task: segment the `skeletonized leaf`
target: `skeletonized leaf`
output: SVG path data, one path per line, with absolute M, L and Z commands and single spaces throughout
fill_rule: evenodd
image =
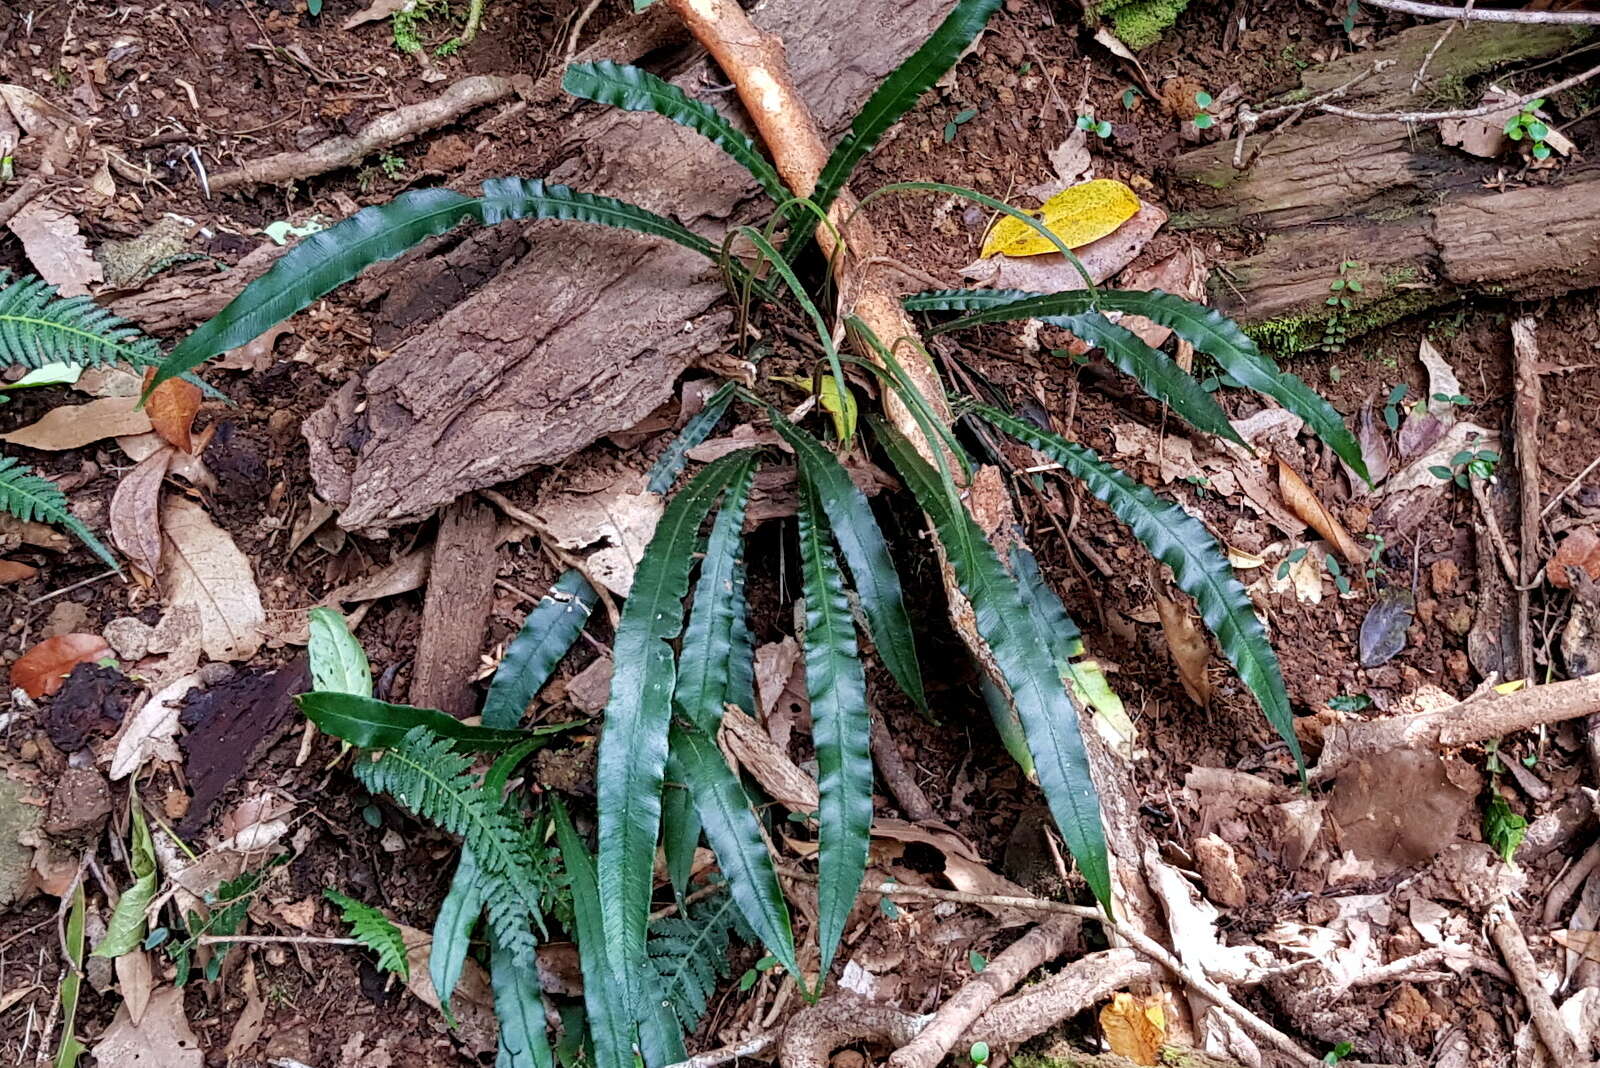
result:
M 487 727 L 511 729 L 518 725 L 528 704 L 548 680 L 551 673 L 579 635 L 599 597 L 579 571 L 569 570 L 558 579 L 550 593 L 543 597 L 525 619 L 492 678 L 482 714 L 483 724 Z
M 803 981 L 796 958 L 788 912 L 773 864 L 750 800 L 712 737 L 692 727 L 673 726 L 670 743 L 676 765 L 681 768 L 707 837 L 728 880 L 730 892 L 745 919 L 769 952 L 799 981 Z
M 806 614 L 804 644 L 806 686 L 810 697 L 819 786 L 819 841 L 818 936 L 821 958 L 820 975 L 826 977 L 865 873 L 872 818 L 872 764 L 869 751 L 870 725 L 864 673 L 858 653 L 854 623 L 844 589 L 843 576 L 830 543 L 827 519 L 816 482 L 803 478 L 799 482 L 798 528 Z
M 1078 248 L 1108 235 L 1140 211 L 1140 199 L 1126 185 L 1113 179 L 1096 179 L 1071 186 L 1047 200 L 1037 214 L 1043 223 L 1070 248 Z M 1056 246 L 1031 228 L 1008 215 L 998 221 L 988 235 L 981 253 L 985 257 L 999 253 L 1015 257 L 1058 252 Z
M 725 488 L 755 462 L 753 453 L 735 453 L 707 465 L 668 505 L 639 566 L 614 641 L 615 667 L 598 757 L 597 782 L 599 837 L 597 872 L 606 937 L 629 1005 L 635 1005 L 638 975 L 642 973 L 654 858 L 659 830 L 669 722 L 677 672 L 672 643 L 683 628 L 684 604 L 700 525 Z
M 114 655 L 110 646 L 100 634 L 70 633 L 50 637 L 34 645 L 10 666 L 10 683 L 13 688 L 22 688 L 32 699 L 53 695 L 59 690 L 74 667 L 81 663 L 91 663 Z
M 1088 884 L 1103 907 L 1111 907 L 1109 861 L 1096 791 L 1091 776 L 1077 711 L 1066 690 L 1048 646 L 1013 579 L 954 492 L 897 431 L 875 420 L 876 434 L 925 512 L 930 516 L 962 590 L 973 606 L 977 630 L 991 649 L 1024 727 L 1040 784 L 1055 821 Z
M 162 543 L 159 513 L 160 491 L 173 451 L 172 446 L 165 446 L 141 462 L 121 479 L 109 505 L 108 520 L 113 544 L 128 557 L 131 563 L 148 576 L 158 577 Z
M 796 453 L 800 479 L 809 484 L 827 519 L 833 535 L 849 567 L 878 656 L 904 692 L 925 712 L 927 707 L 912 631 L 898 575 L 868 501 L 836 458 L 818 440 L 793 425 L 774 410 L 768 410 L 772 425 Z
M 1250 600 L 1232 570 L 1221 548 L 1204 525 L 1104 461 L 1092 450 L 990 407 L 974 406 L 973 411 L 999 429 L 1047 455 L 1081 481 L 1125 523 L 1153 555 L 1171 568 L 1176 586 L 1194 599 L 1209 630 L 1216 636 L 1220 648 L 1255 695 L 1267 719 L 1287 745 L 1303 773 L 1304 760 L 1293 726 L 1293 718 L 1278 662 Z

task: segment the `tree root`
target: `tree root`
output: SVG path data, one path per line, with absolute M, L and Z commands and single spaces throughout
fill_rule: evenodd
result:
M 994 1004 L 965 1029 L 949 1036 L 951 1049 L 983 1041 L 994 1047 L 1014 1047 L 1125 987 L 1151 978 L 1155 969 L 1128 950 L 1108 950 L 1078 959 L 1044 982 Z M 778 1046 L 781 1068 L 825 1068 L 835 1048 L 862 1041 L 906 1049 L 939 1017 L 913 1015 L 840 991 L 793 1016 Z M 946 1052 L 942 1051 L 925 1063 L 936 1063 Z
M 251 162 L 211 178 L 209 184 L 213 193 L 251 184 L 274 184 L 315 176 L 355 164 L 375 152 L 446 125 L 468 112 L 512 95 L 516 90 L 515 79 L 489 75 L 476 75 L 460 79 L 433 100 L 402 107 L 377 118 L 352 135 L 328 139 L 303 152 L 281 153 Z

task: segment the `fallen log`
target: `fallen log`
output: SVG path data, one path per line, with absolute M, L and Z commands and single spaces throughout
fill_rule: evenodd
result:
M 1169 224 L 1181 228 L 1248 232 L 1254 250 L 1213 273 L 1209 286 L 1212 303 L 1275 348 L 1290 352 L 1318 343 L 1331 317 L 1351 336 L 1474 293 L 1514 299 L 1540 298 L 1600 285 L 1600 164 L 1572 157 L 1556 169 L 1516 176 L 1509 160 L 1480 158 L 1443 143 L 1440 127 L 1316 114 L 1289 128 L 1254 131 L 1239 149 L 1231 139 L 1184 154 L 1174 164 L 1178 192 L 1189 204 Z M 1434 58 L 1421 97 L 1411 94 L 1411 81 L 1441 31 L 1434 25 L 1403 31 L 1368 51 L 1304 72 L 1301 86 L 1280 102 L 1308 101 L 1369 72 L 1338 99 L 1339 105 L 1371 111 L 1418 108 L 1436 94 L 1499 67 L 1560 54 L 1580 38 L 1571 28 L 1480 23 L 1454 31 Z M 1331 285 L 1347 260 L 1355 265 L 1345 275 L 1359 283 L 1348 310 L 1327 305 Z M 1241 170 L 1235 158 L 1254 162 Z
M 717 269 L 676 245 L 628 233 L 544 222 L 505 226 L 497 236 L 439 243 L 439 254 L 467 262 L 440 269 L 419 262 L 406 270 L 438 274 L 445 285 L 466 289 L 446 312 L 399 343 L 392 356 L 346 387 L 305 423 L 313 476 L 324 498 L 341 506 L 340 525 L 372 533 L 421 518 L 465 492 L 501 482 L 563 459 L 600 437 L 633 425 L 667 399 L 683 370 L 724 347 L 731 316 Z M 583 106 L 558 124 L 540 123 L 539 138 L 554 148 L 544 176 L 575 188 L 626 198 L 717 239 L 729 224 L 758 217 L 756 189 L 746 172 L 695 135 L 655 116 Z M 873 5 L 871 31 L 864 31 L 862 7 L 844 0 L 770 0 L 752 14 L 767 30 L 805 45 L 791 56 L 797 81 L 825 129 L 837 136 L 874 87 L 924 40 L 947 11 L 943 0 L 897 0 Z M 702 58 L 684 63 L 673 81 L 716 104 L 732 103 L 703 89 L 721 81 Z M 478 248 L 494 248 L 504 258 L 491 278 L 459 281 L 486 266 Z

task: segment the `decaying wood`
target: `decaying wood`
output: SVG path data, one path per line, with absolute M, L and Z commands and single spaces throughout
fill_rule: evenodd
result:
M 564 458 L 603 435 L 630 427 L 671 396 L 674 381 L 689 365 L 725 346 L 729 312 L 719 303 L 725 289 L 713 265 L 677 245 L 628 233 L 547 222 L 509 225 L 530 247 L 483 284 L 480 275 L 501 265 L 480 263 L 468 290 L 437 320 L 403 342 L 343 399 L 337 399 L 306 422 L 313 474 L 323 498 L 342 506 L 341 526 L 376 531 L 420 518 L 464 492 L 500 482 Z M 544 176 L 580 189 L 623 197 L 717 238 L 730 222 L 757 218 L 757 194 L 749 175 L 697 136 L 656 116 L 585 107 L 552 124 L 541 120 L 539 133 L 553 160 Z M 754 14 L 766 31 L 806 43 L 793 59 L 794 79 L 825 129 L 838 133 L 874 87 L 927 37 L 945 12 L 941 0 L 901 0 L 874 6 L 872 29 L 863 33 L 861 8 L 844 0 L 771 0 Z M 702 61 L 692 63 L 674 81 L 693 95 L 718 79 Z
M 1172 218 L 1174 226 L 1241 228 L 1260 235 L 1259 249 L 1211 277 L 1211 300 L 1220 310 L 1248 324 L 1276 320 L 1311 343 L 1320 336 L 1329 284 L 1343 261 L 1353 261 L 1362 290 L 1351 295 L 1355 309 L 1338 313 L 1351 334 L 1474 291 L 1514 298 L 1545 297 L 1600 284 L 1600 165 L 1569 159 L 1553 177 L 1505 184 L 1506 161 L 1482 159 L 1442 144 L 1439 128 L 1318 115 L 1286 130 L 1258 132 L 1246 138 L 1244 159 L 1259 145 L 1262 153 L 1246 171 L 1235 169 L 1233 142 L 1214 144 L 1179 157 L 1173 165 L 1195 207 Z M 1409 83 L 1438 36 L 1438 27 L 1420 26 L 1396 35 L 1368 51 L 1305 72 L 1300 92 L 1307 96 L 1328 91 L 1377 64 L 1389 64 L 1351 88 L 1349 98 L 1372 110 L 1416 105 Z M 1490 69 L 1559 53 L 1575 42 L 1572 28 L 1475 24 L 1455 32 L 1438 51 L 1425 89 Z
M 1568 1065 L 1578 1062 L 1575 1045 L 1550 996 L 1543 986 L 1540 969 L 1534 960 L 1520 926 L 1508 905 L 1502 899 L 1489 912 L 1489 935 L 1500 951 L 1530 1012 L 1535 1029 L 1550 1056 L 1550 1064 Z
M 432 557 L 410 697 L 415 706 L 436 708 L 459 718 L 471 715 L 477 706 L 470 682 L 475 677 L 492 603 L 494 579 L 497 569 L 498 522 L 495 511 L 469 495 L 452 504 L 442 513 Z

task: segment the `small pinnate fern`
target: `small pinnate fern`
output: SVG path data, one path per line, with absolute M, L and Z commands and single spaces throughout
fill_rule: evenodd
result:
M 26 522 L 35 521 L 59 526 L 68 530 L 81 540 L 98 556 L 113 568 L 118 566 L 110 552 L 69 509 L 66 498 L 54 483 L 37 475 L 15 458 L 0 456 L 0 509 Z
M 730 938 L 736 934 L 743 937 L 748 933 L 730 894 L 718 893 L 707 899 L 690 905 L 686 915 L 664 917 L 651 923 L 647 948 L 651 963 L 659 978 L 662 996 L 669 1002 L 685 1032 L 692 1032 L 698 1027 L 719 981 L 730 974 L 729 954 Z
M 376 954 L 378 965 L 383 971 L 397 975 L 404 982 L 409 980 L 409 967 L 403 934 L 394 922 L 376 908 L 351 898 L 333 889 L 325 889 L 325 897 L 341 908 L 341 919 L 350 926 L 351 935 Z
M 11 282 L 9 271 L 0 270 L 0 365 L 20 365 L 33 369 L 52 363 L 67 363 L 91 367 L 117 363 L 136 368 L 160 364 L 162 357 L 158 344 L 87 296 L 59 297 L 55 287 L 34 276 L 23 276 Z

